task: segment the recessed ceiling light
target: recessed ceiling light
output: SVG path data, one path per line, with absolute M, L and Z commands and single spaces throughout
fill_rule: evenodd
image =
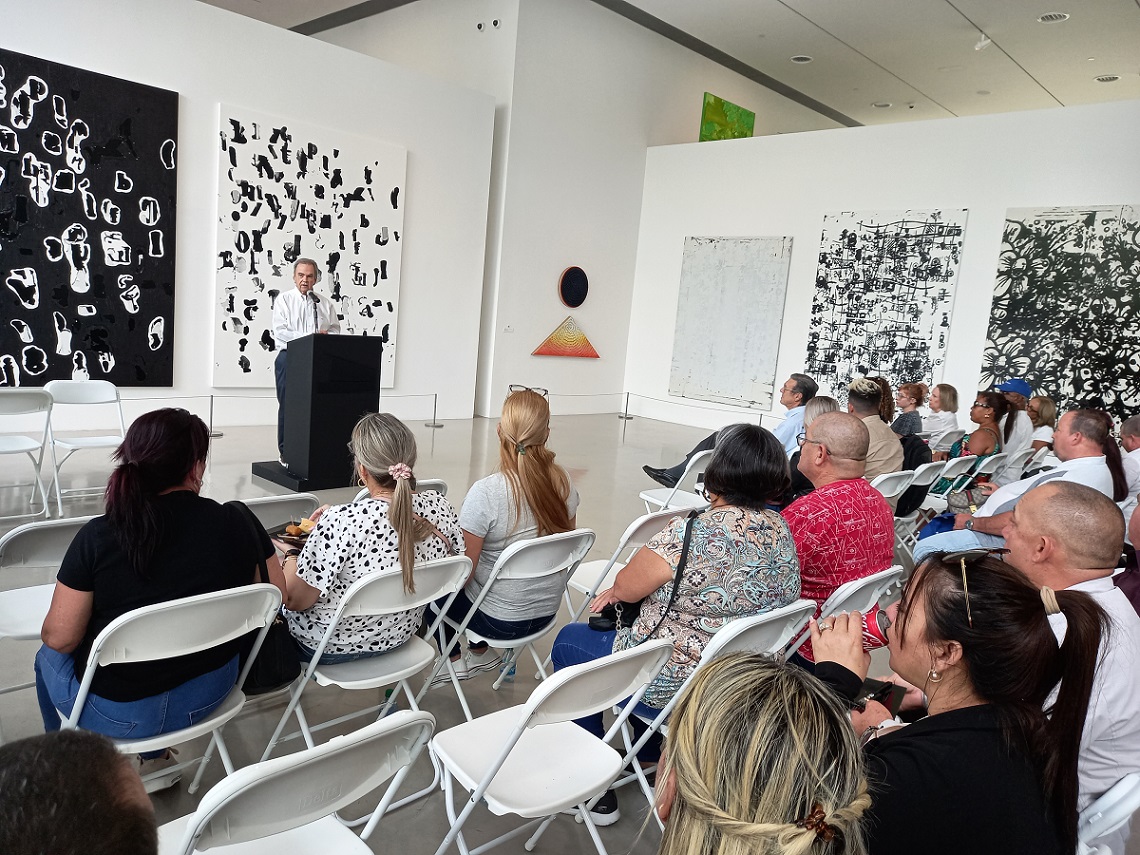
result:
M 1064 22 L 1070 19 L 1070 14 L 1061 12 L 1052 12 L 1040 16 L 1036 19 L 1039 23 L 1048 24 Z
M 805 55 L 795 55 L 790 58 L 792 63 L 803 64 L 810 63 L 813 61 L 813 57 Z
M 893 106 L 891 102 L 879 101 L 881 102 L 874 102 L 870 105 L 873 107 L 882 109 L 889 108 Z
M 977 89 L 976 94 L 980 96 L 987 96 L 991 94 L 991 90 L 978 90 Z
M 1095 81 L 1101 83 L 1110 83 L 1119 81 L 1121 79 L 1119 75 L 1102 75 L 1094 78 Z

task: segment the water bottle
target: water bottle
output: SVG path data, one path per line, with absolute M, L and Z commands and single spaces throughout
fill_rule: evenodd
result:
M 515 679 L 516 671 L 516 664 L 513 659 L 509 664 L 505 664 L 501 665 L 499 671 L 503 678 L 504 683 L 510 682 L 513 683 Z

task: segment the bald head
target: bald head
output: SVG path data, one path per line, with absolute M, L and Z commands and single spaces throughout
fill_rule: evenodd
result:
M 1129 418 L 1123 421 L 1120 428 L 1121 441 L 1126 451 L 1131 452 L 1140 447 L 1140 414 Z
M 1108 569 L 1116 566 L 1122 552 L 1125 528 L 1123 516 L 1118 506 L 1100 491 L 1078 483 L 1065 481 L 1050 481 L 1029 491 L 1015 508 L 1019 526 L 1032 536 L 1052 536 L 1060 550 L 1059 559 L 1074 569 Z

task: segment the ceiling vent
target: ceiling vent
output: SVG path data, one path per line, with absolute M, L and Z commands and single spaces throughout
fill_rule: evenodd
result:
M 805 55 L 798 55 L 790 57 L 791 62 L 799 64 L 805 64 L 813 62 L 813 57 Z
M 1070 13 L 1054 12 L 1042 15 L 1037 18 L 1038 23 L 1048 24 L 1064 22 L 1070 19 Z
M 1119 81 L 1121 79 L 1119 75 L 1102 75 L 1094 78 L 1095 81 L 1101 83 L 1110 83 Z
M 871 107 L 882 109 L 889 108 L 893 106 L 891 102 L 885 102 L 881 101 L 872 103 Z

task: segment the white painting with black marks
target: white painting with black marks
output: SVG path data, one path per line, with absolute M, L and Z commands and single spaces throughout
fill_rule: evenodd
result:
M 343 334 L 375 336 L 383 340 L 381 386 L 393 387 L 407 155 L 402 147 L 244 108 L 222 105 L 220 116 L 218 233 L 213 385 L 227 387 L 272 387 L 276 349 L 272 334 L 273 303 L 278 294 L 293 286 L 293 262 L 301 256 L 316 259 L 322 277 L 316 292 L 332 301 Z
M 1140 204 L 1012 209 L 1007 212 L 982 369 L 984 386 L 1014 377 L 1024 378 L 1037 394 L 1053 398 L 1059 411 L 1082 406 L 1105 408 L 1119 421 L 1140 412 L 1140 241 Z
M 941 377 L 968 213 L 966 209 L 857 212 L 825 214 L 812 307 L 805 371 L 843 400 L 850 380 L 857 375 L 882 375 L 894 386 L 908 381 L 932 384 Z
M 792 237 L 685 237 L 669 388 L 669 394 L 742 407 L 771 409 L 792 246 Z

